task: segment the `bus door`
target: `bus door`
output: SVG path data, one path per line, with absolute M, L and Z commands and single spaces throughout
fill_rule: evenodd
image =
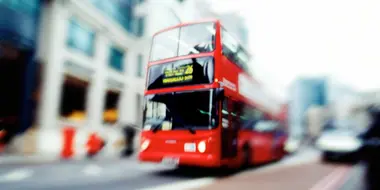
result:
M 222 102 L 222 119 L 221 140 L 221 157 L 222 159 L 229 158 L 233 158 L 237 156 L 237 152 L 238 150 L 237 145 L 238 129 L 234 123 L 233 125 L 233 119 L 235 114 L 233 111 L 233 101 L 226 97 Z

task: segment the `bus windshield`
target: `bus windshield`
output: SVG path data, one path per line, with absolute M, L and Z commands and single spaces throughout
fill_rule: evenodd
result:
M 215 23 L 211 22 L 201 23 L 193 24 L 175 28 L 156 34 L 153 38 L 151 49 L 150 61 L 156 61 L 160 60 L 179 56 L 183 56 L 191 54 L 196 54 L 208 52 L 212 52 L 215 47 Z
M 147 95 L 144 110 L 144 130 L 152 130 L 156 126 L 158 126 L 160 130 L 171 130 L 191 128 L 196 129 L 211 129 L 217 126 L 217 116 L 215 96 L 215 90 L 202 90 L 204 91 L 181 92 L 163 94 Z

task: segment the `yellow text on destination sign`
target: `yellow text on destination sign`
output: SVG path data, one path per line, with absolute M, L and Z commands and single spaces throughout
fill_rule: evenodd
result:
M 184 65 L 176 68 L 170 69 L 165 69 L 164 74 L 165 78 L 177 76 L 192 75 L 193 73 L 193 66 L 191 65 Z
M 188 75 L 184 76 L 180 76 L 168 78 L 164 78 L 163 81 L 164 84 L 172 83 L 185 82 L 190 81 L 194 78 L 193 77 L 192 75 Z

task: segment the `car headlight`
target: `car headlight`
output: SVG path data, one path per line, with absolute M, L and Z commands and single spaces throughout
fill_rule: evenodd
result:
M 143 151 L 146 150 L 149 146 L 150 145 L 150 141 L 148 140 L 144 140 L 142 143 L 140 148 L 142 152 Z
M 206 150 L 206 142 L 204 141 L 200 141 L 202 142 L 199 142 L 197 147 L 199 152 L 204 153 Z

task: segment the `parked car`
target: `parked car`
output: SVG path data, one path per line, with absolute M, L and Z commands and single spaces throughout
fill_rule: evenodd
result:
M 322 159 L 325 161 L 337 160 L 341 159 L 346 158 L 355 162 L 358 158 L 358 152 L 362 145 L 362 141 L 359 137 L 359 131 L 354 127 L 352 123 L 344 121 L 345 122 L 339 121 L 341 122 L 334 122 L 334 127 L 331 127 L 323 131 L 319 137 L 316 142 L 316 146 L 322 151 Z

